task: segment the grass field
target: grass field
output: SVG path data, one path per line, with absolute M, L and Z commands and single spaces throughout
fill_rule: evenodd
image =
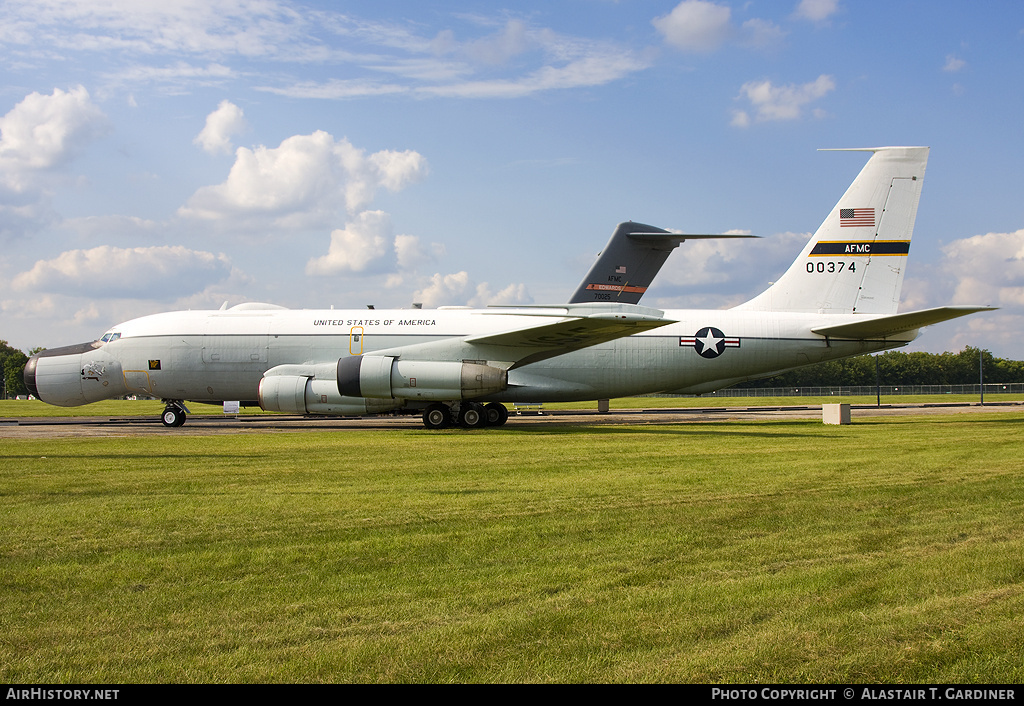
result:
M 635 397 L 613 399 L 610 404 L 612 409 L 738 407 L 761 406 L 811 406 L 826 403 L 847 403 L 855 405 L 876 405 L 876 396 L 776 397 L 718 397 L 710 395 L 699 397 Z M 0 400 L 0 419 L 11 419 L 31 417 L 100 417 L 159 416 L 165 406 L 158 400 L 108 400 L 77 407 L 56 407 L 37 400 Z M 941 403 L 973 404 L 979 401 L 978 395 L 903 395 L 882 397 L 882 404 L 910 404 Z M 546 404 L 543 409 L 597 410 L 597 401 Z M 191 414 L 222 416 L 222 408 L 218 405 L 189 403 Z M 1006 400 L 1017 400 L 1019 396 L 1001 395 L 987 395 L 986 402 L 998 402 Z M 240 410 L 240 414 L 272 414 L 255 407 L 245 407 Z
M 0 678 L 6 682 L 1019 682 L 1024 681 L 1024 426 L 1017 412 L 860 419 L 852 426 L 828 427 L 815 420 L 569 428 L 557 424 L 479 431 L 392 430 L 0 440 L 0 483 L 5 518 L 0 526 Z

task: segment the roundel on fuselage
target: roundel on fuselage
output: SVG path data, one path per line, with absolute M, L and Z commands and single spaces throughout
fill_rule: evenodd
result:
M 736 337 L 727 337 L 719 328 L 709 326 L 701 328 L 693 337 L 680 337 L 679 346 L 693 347 L 698 354 L 707 359 L 717 358 L 728 347 L 740 347 L 740 339 Z

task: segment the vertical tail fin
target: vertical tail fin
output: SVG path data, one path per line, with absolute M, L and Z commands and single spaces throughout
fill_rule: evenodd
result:
M 613 302 L 637 304 L 675 247 L 687 240 L 706 239 L 745 238 L 757 237 L 744 234 L 689 234 L 675 233 L 649 225 L 629 221 L 619 224 L 602 252 L 570 298 L 568 303 Z
M 764 311 L 784 311 L 820 313 L 896 314 L 929 151 L 928 147 L 883 147 L 858 150 L 872 152 L 871 158 L 788 270 L 768 290 L 737 308 Z
M 611 301 L 635 304 L 639 301 L 673 249 L 683 241 L 686 237 L 652 226 L 630 221 L 619 224 L 595 263 L 583 279 L 571 297 L 568 303 L 581 303 L 593 301 Z

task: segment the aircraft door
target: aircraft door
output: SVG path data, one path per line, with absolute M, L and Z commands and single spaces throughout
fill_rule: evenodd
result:
M 349 346 L 349 353 L 354 356 L 363 354 L 363 350 L 364 328 L 361 326 L 355 326 L 350 329 Z
M 123 370 L 123 377 L 125 386 L 130 392 L 151 394 L 151 383 L 148 370 Z

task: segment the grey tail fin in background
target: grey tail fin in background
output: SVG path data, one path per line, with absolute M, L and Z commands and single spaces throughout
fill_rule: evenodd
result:
M 629 221 L 619 224 L 598 258 L 570 298 L 568 303 L 611 302 L 637 304 L 664 264 L 672 250 L 687 239 L 754 237 L 749 235 L 695 234 L 676 233 L 645 224 Z

